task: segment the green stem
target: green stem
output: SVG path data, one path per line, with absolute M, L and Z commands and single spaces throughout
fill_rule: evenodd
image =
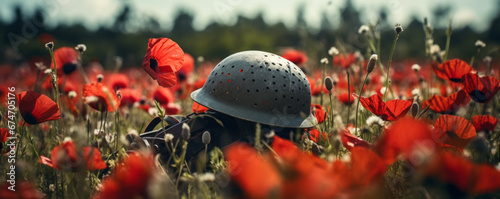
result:
M 37 151 L 34 143 L 28 131 L 26 131 L 26 133 L 33 149 L 33 150 L 37 156 L 38 159 L 40 159 L 40 157 Z
M 320 91 L 320 105 L 323 106 L 323 87 L 325 76 L 326 64 L 323 64 L 322 71 L 322 78 L 320 82 L 321 82 L 320 87 L 321 88 Z
M 347 107 L 348 109 L 347 114 L 346 127 L 349 123 L 350 111 L 350 100 L 351 96 L 350 91 L 350 80 L 349 76 L 350 77 L 348 69 L 346 69 L 347 76 L 348 90 L 348 94 Z
M 445 53 L 443 57 L 443 61 L 446 61 L 448 57 L 449 51 L 450 42 L 451 38 L 452 29 L 451 24 L 451 20 L 450 18 L 448 25 L 448 27 L 446 33 L 447 38 L 446 42 Z
M 390 54 L 387 67 L 386 70 L 386 81 L 385 85 L 386 89 L 383 96 L 384 101 L 385 101 L 387 93 L 389 89 L 389 72 L 392 60 L 393 55 L 395 50 L 396 45 L 399 35 L 400 34 L 396 34 L 394 39 Z
M 358 127 L 358 113 L 360 101 L 361 95 L 362 97 L 362 92 L 368 76 L 370 74 L 368 73 L 367 73 L 363 81 L 363 83 L 360 89 L 359 94 L 358 100 L 356 108 L 356 114 L 355 125 L 355 129 L 359 128 Z

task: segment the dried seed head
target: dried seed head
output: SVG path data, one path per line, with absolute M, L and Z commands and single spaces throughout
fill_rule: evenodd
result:
M 275 135 L 275 131 L 273 130 L 269 131 L 268 133 L 264 134 L 265 137 L 269 139 L 274 137 Z
M 421 68 L 420 65 L 416 64 L 413 64 L 411 67 L 411 69 L 415 71 L 416 72 L 420 71 Z
M 182 138 L 187 141 L 188 140 L 190 139 L 190 129 L 189 125 L 188 125 L 185 123 L 182 124 L 182 129 L 181 134 Z
M 358 33 L 360 34 L 364 34 L 366 33 L 370 30 L 369 26 L 365 25 L 363 25 L 358 29 Z
M 397 23 L 394 28 L 394 29 L 397 35 L 398 34 L 399 34 L 403 31 L 404 31 L 401 25 L 402 24 L 399 24 Z
M 81 54 L 86 51 L 87 48 L 85 44 L 79 44 L 74 48 Z
M 334 55 L 338 55 L 339 54 L 339 50 L 335 47 L 331 47 L 328 51 L 328 54 L 333 56 Z
M 376 63 L 378 59 L 378 58 L 377 54 L 373 54 L 373 56 L 372 54 L 367 65 L 367 72 L 370 73 L 374 70 Z
M 54 43 L 53 42 L 49 42 L 45 44 L 45 47 L 51 51 L 53 51 L 54 45 Z
M 205 131 L 202 135 L 202 143 L 205 144 L 209 144 L 211 141 L 211 135 L 209 131 Z
M 47 68 L 43 63 L 44 62 L 36 62 L 34 63 L 38 70 L 43 71 Z
M 329 92 L 331 92 L 333 88 L 333 82 L 332 80 L 328 75 L 325 79 L 325 86 Z
M 327 58 L 323 58 L 319 61 L 323 64 L 328 64 L 329 63 Z
M 98 74 L 97 76 L 97 80 L 99 83 L 102 82 L 103 78 L 103 75 L 102 74 Z
M 486 47 L 486 45 L 483 41 L 479 40 L 478 39 L 475 43 L 476 48 L 482 48 Z

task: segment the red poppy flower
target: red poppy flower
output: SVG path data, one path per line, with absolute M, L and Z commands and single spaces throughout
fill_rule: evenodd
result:
M 472 194 L 480 194 L 491 193 L 500 190 L 500 172 L 494 167 L 488 164 L 480 164 L 474 163 L 461 156 L 454 155 L 451 153 L 442 153 L 435 158 L 435 159 L 427 169 L 427 175 L 431 177 L 436 177 L 447 183 L 453 184 L 462 191 Z
M 91 83 L 84 86 L 83 92 L 83 96 L 85 101 L 89 106 L 98 111 L 107 111 L 111 112 L 116 110 L 120 106 L 120 101 L 114 91 L 108 88 L 101 83 Z
M 129 87 L 129 84 L 130 80 L 128 76 L 124 74 L 117 73 L 115 74 L 110 74 L 105 77 L 106 82 L 108 87 L 114 89 L 112 90 L 116 90 Z
M 375 94 L 368 98 L 362 97 L 359 99 L 361 103 L 365 108 L 369 110 L 374 114 L 380 117 L 386 121 L 394 121 L 406 115 L 410 108 L 413 102 L 413 99 L 405 100 L 394 99 L 387 102 L 383 101 L 381 95 Z
M 11 147 L 6 144 L 8 143 L 4 143 L 7 141 L 10 134 L 9 131 L 9 129 L 4 128 L 0 128 L 0 154 L 4 154 L 9 152 L 9 151 L 14 149 L 13 146 Z
M 427 149 L 431 151 L 436 147 L 432 136 L 431 131 L 426 123 L 410 118 L 403 118 L 391 124 L 375 145 L 375 149 L 382 158 L 388 164 L 392 164 L 401 153 L 405 159 L 408 159 L 411 154 L 416 150 Z
M 422 108 L 424 109 L 429 106 L 429 110 L 430 109 L 436 112 L 444 114 L 448 114 L 456 112 L 460 107 L 462 107 L 467 104 L 470 100 L 470 98 L 466 92 L 462 89 L 457 92 L 447 97 L 444 97 L 436 95 L 433 96 L 429 99 L 424 101 L 423 105 L 422 103 Z
M 317 104 L 311 104 L 311 110 L 314 110 L 315 116 L 318 122 L 318 123 L 322 123 L 326 119 L 327 115 L 324 108 L 321 105 Z
M 196 102 L 193 101 L 192 107 L 192 111 L 196 113 L 203 113 L 209 110 L 207 107 L 201 105 Z
M 174 95 L 170 89 L 162 87 L 157 87 L 155 91 L 153 93 L 153 99 L 157 101 L 162 105 L 166 105 L 175 101 L 175 99 Z
M 1 185 L 0 190 L 0 195 L 2 198 L 17 199 L 41 199 L 45 197 L 45 195 L 41 192 L 30 182 L 21 182 L 23 181 L 16 183 L 14 189 L 16 190 L 14 191 L 8 188 L 12 186 L 10 182 L 6 182 Z
M 187 77 L 190 75 L 194 68 L 194 61 L 193 57 L 189 54 L 188 53 L 184 53 L 183 60 L 183 65 L 177 72 L 177 77 L 180 82 L 187 80 Z
M 482 131 L 494 131 L 497 123 L 498 121 L 498 119 L 492 116 L 488 115 L 476 115 L 471 118 L 471 122 L 474 126 L 477 132 Z
M 63 47 L 56 49 L 54 52 L 54 57 L 57 68 L 57 73 L 60 77 L 64 74 L 68 75 L 69 74 L 76 70 L 77 64 L 77 53 L 75 49 L 70 47 Z M 51 63 L 51 68 L 54 68 L 54 63 Z
M 327 134 L 325 133 L 320 132 L 320 131 L 315 128 L 313 129 L 308 130 L 309 135 L 309 139 L 310 139 L 315 142 L 317 143 L 319 140 L 321 134 L 323 136 L 323 140 L 326 140 L 327 138 Z
M 464 118 L 459 116 L 447 115 L 441 115 L 436 121 L 433 132 L 433 136 L 436 140 L 437 143 L 442 143 L 458 147 L 462 150 L 476 135 L 476 131 L 473 125 Z
M 440 65 L 439 66 L 435 65 L 433 68 L 434 71 L 439 78 L 444 79 L 450 80 L 450 81 L 458 83 L 462 82 L 462 77 L 466 74 L 471 72 L 475 70 L 465 62 L 459 59 L 452 59 L 454 60 L 450 60 L 446 61 Z
M 139 102 L 141 99 L 141 94 L 138 90 L 129 88 L 123 88 L 125 89 L 120 89 L 121 101 L 120 106 L 131 105 L 132 105 L 136 102 Z
M 343 68 L 347 68 L 352 64 L 354 63 L 356 59 L 355 55 L 351 53 L 352 54 L 343 54 L 335 55 L 333 58 L 333 65 L 336 66 L 342 66 Z
M 355 147 L 364 147 L 369 148 L 371 147 L 370 143 L 369 143 L 358 137 L 353 135 L 347 130 L 342 130 L 340 133 L 341 141 L 343 146 L 350 151 Z
M 289 49 L 285 51 L 281 56 L 286 59 L 292 62 L 297 65 L 300 65 L 306 62 L 307 61 L 307 57 L 305 52 L 296 50 L 294 49 Z
M 490 101 L 493 97 L 500 89 L 500 81 L 492 76 L 479 77 L 477 74 L 467 74 L 462 78 L 464 78 L 463 82 L 465 90 L 474 101 L 481 103 L 486 103 Z
M 380 182 L 385 173 L 387 168 L 387 164 L 372 150 L 365 147 L 353 147 L 351 150 L 351 166 L 352 180 L 359 186 L 364 186 L 372 184 L 375 182 Z
M 44 156 L 40 156 L 39 162 L 48 166 L 55 168 L 59 170 L 66 170 L 75 171 L 79 169 L 84 168 L 88 170 L 96 170 L 103 169 L 107 168 L 106 163 L 102 159 L 100 151 L 96 148 L 92 147 L 82 147 L 81 150 L 83 151 L 78 151 L 76 144 L 72 141 L 64 141 L 61 145 L 54 147 L 51 153 L 51 159 Z
M 175 74 L 183 65 L 184 53 L 177 43 L 167 38 L 153 38 L 149 39 L 147 51 L 143 61 L 143 67 L 146 72 L 163 87 L 171 87 L 175 85 L 177 81 L 176 74 Z
M 355 102 L 354 101 L 355 96 L 353 92 L 351 92 L 351 96 L 349 98 L 348 94 L 349 96 L 348 92 L 340 92 L 342 93 L 338 94 L 338 100 L 344 104 L 346 105 L 350 105 Z
M 153 156 L 148 154 L 130 153 L 123 161 L 116 166 L 111 176 L 103 180 L 101 191 L 92 198 L 97 199 L 109 199 L 132 198 L 148 198 L 148 189 L 147 189 L 154 174 L 155 164 L 154 166 Z
M 32 91 L 26 91 L 18 94 L 19 106 L 19 110 L 23 118 L 28 124 L 33 125 L 41 123 L 47 121 L 56 120 L 61 117 L 58 105 L 51 99 L 45 95 Z
M 232 180 L 239 185 L 246 195 L 252 198 L 270 198 L 272 193 L 278 193 L 280 187 L 281 187 L 282 180 L 277 170 L 267 161 L 258 154 L 254 148 L 246 144 L 240 143 L 235 143 L 225 148 L 225 157 L 228 162 L 229 166 L 228 172 Z

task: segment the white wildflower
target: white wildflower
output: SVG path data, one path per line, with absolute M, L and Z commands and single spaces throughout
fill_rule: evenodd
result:
M 478 48 L 482 48 L 486 47 L 486 45 L 483 41 L 479 40 L 478 39 L 475 43 L 475 46 Z
M 72 99 L 76 97 L 77 95 L 78 94 L 74 91 L 70 91 L 68 94 L 68 98 L 69 97 Z
M 328 64 L 329 62 L 327 58 L 323 58 L 319 61 L 323 64 Z
M 174 138 L 173 134 L 169 133 L 165 134 L 164 138 L 167 143 L 172 141 Z
M 328 54 L 333 56 L 334 55 L 338 55 L 339 54 L 339 50 L 335 47 L 331 47 L 328 51 Z
M 368 126 L 377 125 L 381 127 L 384 126 L 384 122 L 380 117 L 373 115 L 369 117 L 368 117 L 366 121 L 366 123 Z

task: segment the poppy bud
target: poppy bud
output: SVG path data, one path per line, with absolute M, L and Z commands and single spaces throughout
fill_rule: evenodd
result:
M 205 131 L 202 135 L 202 143 L 207 144 L 209 144 L 211 141 L 211 133 L 210 135 L 209 131 Z
M 85 44 L 79 44 L 75 47 L 75 51 L 76 50 L 81 54 L 86 51 L 87 48 Z
M 45 44 L 45 47 L 51 51 L 53 50 L 54 44 L 53 42 L 49 42 Z
M 190 139 L 190 127 L 185 123 L 182 124 L 182 129 L 181 134 L 182 138 L 187 141 L 188 140 Z
M 398 34 L 399 34 L 403 31 L 404 31 L 401 25 L 402 24 L 396 24 L 394 29 L 397 35 Z
M 372 54 L 370 58 L 367 66 L 367 72 L 370 73 L 374 70 L 376 62 L 378 59 L 378 58 L 377 54 Z
M 328 91 L 331 92 L 333 88 L 333 82 L 332 80 L 328 75 L 325 79 L 325 86 Z
M 414 118 L 417 116 L 420 110 L 419 104 L 417 102 L 413 102 L 410 109 L 411 109 L 411 113 Z

